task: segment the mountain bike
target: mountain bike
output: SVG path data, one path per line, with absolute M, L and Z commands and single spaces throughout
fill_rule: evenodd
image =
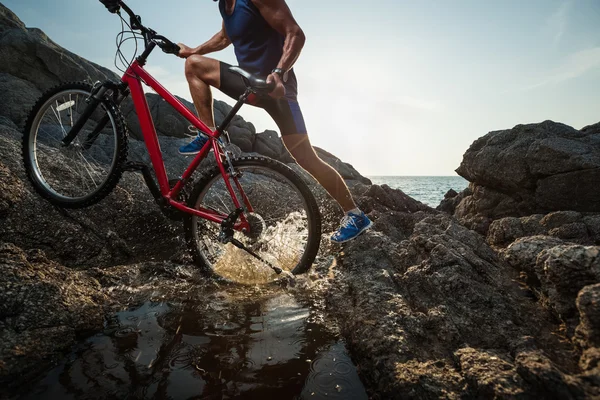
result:
M 148 57 L 158 47 L 168 54 L 178 54 L 179 46 L 142 24 L 141 18 L 121 1 L 121 7 L 130 17 L 129 23 L 118 13 L 129 32 L 123 27 L 117 51 L 119 55 L 125 31 L 144 39 L 144 52 L 129 63 L 120 82 L 67 83 L 50 90 L 42 96 L 33 108 L 26 124 L 23 137 L 23 156 L 26 173 L 35 190 L 52 204 L 62 208 L 79 208 L 91 206 L 105 198 L 117 185 L 124 171 L 139 171 L 161 210 L 170 218 L 184 221 L 185 237 L 195 263 L 208 275 L 242 283 L 255 283 L 274 280 L 283 272 L 295 274 L 306 272 L 312 265 L 320 245 L 321 219 L 317 204 L 307 184 L 291 167 L 272 159 L 256 156 L 236 158 L 227 149 L 230 139 L 226 129 L 243 104 L 258 96 L 265 96 L 273 90 L 272 84 L 238 67 L 231 68 L 245 83 L 247 89 L 218 127 L 212 131 L 144 69 Z M 142 82 L 151 88 L 195 127 L 210 138 L 180 177 L 168 180 L 157 134 L 143 89 Z M 128 161 L 128 132 L 118 105 L 130 94 L 132 99 L 152 166 Z M 195 182 L 191 177 L 212 149 L 216 163 Z

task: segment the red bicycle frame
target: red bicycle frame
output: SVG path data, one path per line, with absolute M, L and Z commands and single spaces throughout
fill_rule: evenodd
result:
M 128 85 L 139 120 L 144 139 L 155 173 L 161 193 L 169 205 L 183 212 L 217 223 L 222 223 L 227 216 L 208 209 L 201 208 L 197 209 L 191 208 L 181 201 L 176 200 L 178 195 L 202 161 L 208 154 L 212 146 L 217 164 L 236 209 L 242 208 L 229 179 L 228 173 L 223 162 L 224 155 L 217 140 L 221 135 L 220 129 L 212 131 L 199 119 L 179 100 L 166 89 L 141 66 L 139 62 L 135 61 L 129 67 L 122 78 L 122 82 Z M 142 81 L 150 87 L 195 127 L 208 135 L 209 139 L 192 161 L 175 186 L 171 189 L 169 183 L 156 131 L 147 101 L 142 86 Z M 233 175 L 232 178 L 248 212 L 254 211 L 237 178 Z M 235 226 L 236 230 L 248 229 L 249 225 L 243 213 Z

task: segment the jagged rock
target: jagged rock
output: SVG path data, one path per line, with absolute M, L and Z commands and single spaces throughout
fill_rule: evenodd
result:
M 368 213 L 373 210 L 382 211 L 397 211 L 404 212 L 433 211 L 430 207 L 418 201 L 413 199 L 400 190 L 391 188 L 387 185 L 371 185 L 363 195 L 355 199 L 362 210 Z
M 597 124 L 579 131 L 571 127 L 550 121 L 546 121 L 538 124 L 518 125 L 509 130 L 491 132 L 474 142 L 466 153 L 457 172 L 471 182 L 473 187 L 473 195 L 466 197 L 456 211 L 456 217 L 472 225 L 472 221 L 485 219 L 489 221 L 509 216 L 518 217 L 536 213 L 544 213 L 560 210 L 572 210 L 582 212 L 600 212 L 600 200 L 596 194 L 596 185 L 600 176 L 600 135 L 597 131 Z M 478 221 L 478 228 L 485 228 L 485 223 Z
M 581 347 L 585 348 L 600 347 L 600 284 L 585 286 L 578 294 L 576 303 L 580 316 L 580 323 L 577 329 L 577 333 Z
M 459 193 L 451 189 L 445 194 L 444 199 L 440 203 L 436 209 L 439 211 L 445 212 L 453 216 L 457 206 L 461 203 L 464 198 L 473 194 L 471 189 L 468 187 Z
M 68 266 L 107 266 L 134 260 L 147 260 L 175 252 L 184 245 L 180 235 L 180 225 L 170 223 L 160 212 L 139 175 L 134 173 L 126 173 L 118 186 L 109 197 L 96 205 L 84 210 L 64 210 L 56 208 L 38 196 L 27 182 L 22 164 L 20 133 L 5 126 L 0 127 L 0 237 L 24 249 L 43 249 L 48 257 Z
M 342 177 L 347 180 L 356 180 L 362 183 L 367 185 L 371 185 L 372 183 L 369 179 L 364 177 L 354 169 L 352 165 L 345 163 L 330 153 L 318 147 L 314 147 L 317 154 L 322 160 L 326 162 L 339 172 Z
M 0 69 L 2 73 L 0 77 L 0 88 L 4 94 L 0 102 L 0 115 L 7 116 L 18 125 L 23 124 L 31 108 L 41 93 L 62 82 L 86 80 L 91 82 L 109 79 L 118 80 L 117 76 L 109 70 L 82 58 L 57 45 L 40 30 L 35 28 L 26 28 L 16 15 L 0 3 Z
M 287 150 L 283 142 L 278 136 L 277 132 L 268 130 L 255 136 L 253 148 L 253 152 L 287 163 L 294 162 L 293 158 Z
M 0 113 L 5 117 L 19 125 L 24 125 L 26 119 L 31 107 L 41 96 L 41 92 L 32 84 L 25 80 L 20 79 L 5 73 L 0 73 L 0 92 L 3 94 L 0 97 Z
M 49 365 L 52 359 L 75 343 L 76 335 L 101 329 L 104 321 L 102 305 L 106 298 L 100 292 L 100 284 L 84 274 L 65 267 L 48 260 L 42 252 L 33 249 L 27 253 L 12 244 L 0 243 L 0 266 L 2 270 L 0 277 L 0 353 L 2 357 L 0 364 L 0 381 L 4 385 L 21 383 L 33 377 L 32 373 L 39 372 Z
M 535 269 L 537 258 L 543 251 L 552 249 L 557 246 L 565 244 L 565 242 L 557 238 L 540 235 L 538 236 L 531 236 L 518 239 L 505 249 L 501 253 L 505 261 L 518 271 L 522 271 L 526 273 L 528 278 L 537 280 L 536 270 Z
M 572 211 L 557 211 L 546 215 L 536 214 L 530 216 L 518 218 L 514 217 L 509 217 L 496 220 L 491 223 L 487 235 L 487 240 L 491 245 L 498 246 L 505 246 L 522 237 L 541 235 L 547 235 L 577 243 L 584 244 L 594 244 L 600 242 L 600 216 L 596 215 L 584 216 L 581 213 Z
M 382 398 L 541 398 L 550 396 L 553 392 L 565 394 L 573 398 L 597 395 L 599 391 L 575 374 L 562 372 L 561 366 L 576 364 L 577 360 L 567 347 L 562 348 L 552 333 L 555 329 L 534 304 L 524 300 L 507 269 L 479 235 L 469 230 L 447 215 L 424 212 L 396 219 L 393 223 L 400 230 L 413 233 L 405 240 L 392 238 L 382 234 L 385 229 L 368 232 L 359 241 L 351 242 L 346 246 L 328 298 L 329 308 L 339 319 L 342 332 L 355 358 L 359 360 L 364 381 Z M 553 343 L 553 358 L 542 356 L 544 350 L 535 347 L 542 343 Z
M 461 371 L 469 388 L 469 392 L 476 398 L 514 398 L 525 397 L 526 393 L 525 389 L 526 385 L 523 379 L 517 372 L 513 361 L 508 357 L 489 350 L 483 351 L 468 347 L 468 348 L 461 349 L 454 353 L 460 364 Z
M 560 317 L 567 320 L 575 316 L 576 310 L 575 301 L 580 290 L 585 286 L 600 282 L 600 247 L 591 246 L 587 247 L 578 245 L 559 245 L 543 252 L 538 256 L 535 267 L 537 276 L 542 284 L 542 288 L 548 297 L 549 301 L 553 308 Z

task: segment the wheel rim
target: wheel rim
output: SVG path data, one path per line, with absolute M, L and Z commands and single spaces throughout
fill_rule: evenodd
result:
M 88 134 L 96 127 L 97 123 L 107 112 L 105 105 L 101 104 L 84 125 L 81 131 L 68 147 L 61 146 L 61 140 L 69 131 L 87 105 L 85 99 L 89 96 L 89 92 L 81 89 L 70 89 L 55 94 L 42 105 L 31 127 L 28 150 L 34 177 L 45 190 L 64 201 L 84 201 L 102 190 L 117 162 L 117 129 L 113 115 L 108 112 L 109 120 L 89 149 L 84 149 L 83 144 Z
M 237 231 L 233 236 L 274 265 L 288 271 L 293 271 L 306 260 L 310 237 L 311 227 L 315 222 L 311 216 L 307 202 L 293 183 L 282 174 L 269 168 L 261 166 L 243 166 L 235 169 L 243 174 L 239 180 L 254 209 L 254 213 L 249 215 L 248 219 L 253 229 L 246 234 Z M 279 277 L 269 266 L 253 257 L 243 250 L 237 248 L 231 244 L 224 245 L 216 239 L 221 229 L 219 225 L 197 217 L 192 217 L 192 233 L 198 253 L 204 264 L 216 275 L 229 281 L 245 284 L 259 284 L 271 282 Z M 235 208 L 221 176 L 217 175 L 209 181 L 198 197 L 195 203 L 196 208 L 202 207 L 215 210 L 225 214 L 231 213 Z

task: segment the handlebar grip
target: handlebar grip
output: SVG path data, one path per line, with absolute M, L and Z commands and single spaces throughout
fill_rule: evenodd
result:
M 178 56 L 181 49 L 178 45 L 174 43 L 170 43 L 166 48 L 163 48 L 163 51 L 168 54 L 173 54 L 177 56 Z
M 274 80 L 272 81 L 267 83 L 267 88 L 268 93 L 271 93 L 274 89 L 275 91 L 276 86 L 276 82 Z
M 157 44 L 165 53 L 170 54 L 179 55 L 179 53 L 181 49 L 178 45 L 174 43 L 165 37 L 161 35 L 155 35 L 154 37 L 155 41 Z

